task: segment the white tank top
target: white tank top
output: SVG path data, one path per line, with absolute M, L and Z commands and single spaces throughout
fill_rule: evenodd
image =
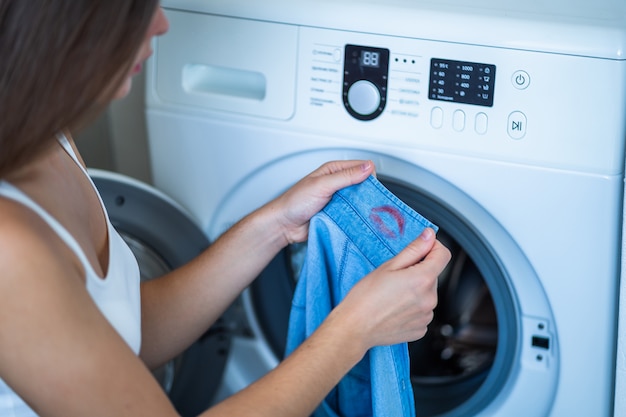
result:
M 28 207 L 40 216 L 58 235 L 76 255 L 85 270 L 86 289 L 101 312 L 136 354 L 139 353 L 141 341 L 140 280 L 139 268 L 136 259 L 128 246 L 110 223 L 106 209 L 94 185 L 86 171 L 78 161 L 77 157 L 66 138 L 60 135 L 58 140 L 76 162 L 84 173 L 88 177 L 100 199 L 100 203 L 107 219 L 107 224 L 109 240 L 109 261 L 106 277 L 100 278 L 96 273 L 79 245 L 72 235 L 54 218 L 24 193 L 6 181 L 0 180 L 0 195 L 14 200 Z M 0 379 L 0 417 L 32 417 L 37 415 Z M 37 376 L 33 374 L 33 381 L 37 381 Z

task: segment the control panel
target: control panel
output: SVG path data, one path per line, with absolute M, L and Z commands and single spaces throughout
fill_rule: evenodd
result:
M 589 80 L 588 73 L 598 74 L 616 70 L 610 61 L 579 58 L 529 51 L 419 39 L 314 28 L 300 28 L 299 35 L 295 111 L 288 123 L 301 129 L 388 146 L 399 146 L 409 149 L 427 149 L 525 163 L 613 172 L 624 164 L 615 154 L 606 150 L 623 142 L 623 134 L 619 132 L 606 133 L 603 137 L 612 145 L 600 147 L 585 140 L 573 141 L 572 137 L 597 138 L 597 125 L 571 115 L 576 114 L 599 115 L 599 107 L 592 103 L 603 103 L 602 108 L 619 109 L 619 101 L 609 85 L 572 80 Z M 582 102 L 561 99 L 573 95 L 587 98 Z M 609 106 L 608 97 L 617 101 L 614 107 Z
M 530 73 L 524 70 L 508 71 L 510 79 L 497 75 L 497 61 L 461 60 L 451 51 L 441 48 L 429 50 L 416 41 L 404 40 L 402 47 L 396 38 L 393 42 L 337 43 L 333 41 L 326 42 L 316 37 L 311 39 L 312 44 L 308 62 L 302 67 L 309 71 L 305 77 L 309 87 L 301 91 L 308 92 L 309 107 L 323 112 L 325 120 L 347 114 L 354 120 L 368 123 L 367 128 L 382 132 L 386 137 L 425 128 L 432 133 L 470 135 L 486 136 L 497 129 L 498 134 L 507 133 L 510 139 L 518 140 L 526 137 L 528 118 L 521 108 L 510 108 L 505 114 L 501 114 L 505 103 L 497 103 L 496 89 L 500 80 L 510 81 L 515 91 L 524 91 L 530 83 Z M 345 112 L 337 113 L 337 105 L 341 106 Z M 512 86 L 500 85 L 504 90 Z
M 343 79 L 343 104 L 347 111 L 355 118 L 361 120 L 373 120 L 382 114 L 387 100 L 390 49 L 358 45 L 347 44 L 345 48 Z M 429 99 L 441 101 L 489 107 L 493 107 L 496 70 L 496 66 L 492 64 L 479 63 L 437 58 L 432 58 L 430 62 L 429 83 Z M 513 81 L 519 85 L 523 85 L 527 79 L 528 75 L 516 74 Z M 457 129 L 460 125 L 458 119 L 455 124 Z M 456 113 L 456 119 L 460 117 L 460 113 Z M 435 120 L 438 115 L 434 114 Z
M 409 126 L 427 127 L 441 132 L 448 131 L 459 134 L 484 136 L 493 130 L 496 121 L 500 133 L 507 132 L 510 139 L 519 140 L 526 136 L 528 120 L 526 114 L 518 108 L 512 108 L 505 114 L 501 114 L 504 102 L 499 104 L 499 109 L 495 111 L 497 79 L 509 81 L 511 85 L 516 92 L 526 90 L 530 84 L 530 73 L 525 70 L 508 71 L 510 78 L 498 76 L 496 62 L 452 59 L 454 54 L 437 49 L 439 56 L 428 54 L 435 51 L 412 47 L 391 48 L 386 43 L 337 43 L 314 40 L 310 64 L 309 87 L 309 102 L 312 107 L 323 109 L 336 109 L 335 105 L 341 105 L 352 118 L 364 122 L 376 122 L 376 127 L 390 124 L 401 130 Z M 414 42 L 405 40 L 410 45 Z M 506 123 L 506 131 L 502 126 Z

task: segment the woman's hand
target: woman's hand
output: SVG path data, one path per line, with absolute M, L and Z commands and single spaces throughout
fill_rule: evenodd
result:
M 272 217 L 281 228 L 287 244 L 306 240 L 308 235 L 308 221 L 329 202 L 335 192 L 348 186 L 362 182 L 374 171 L 374 165 L 371 161 L 353 160 L 347 161 L 334 161 L 326 163 L 302 179 L 282 195 L 270 203 L 268 207 L 273 213 Z
M 374 346 L 387 345 L 417 340 L 426 334 L 428 324 L 432 321 L 433 311 L 437 304 L 437 287 L 438 277 L 448 263 L 451 256 L 449 250 L 436 240 L 433 229 L 426 229 L 418 238 L 407 246 L 404 250 L 359 281 L 331 314 L 337 319 L 344 320 L 342 325 L 354 335 L 353 341 L 360 344 L 364 351 Z

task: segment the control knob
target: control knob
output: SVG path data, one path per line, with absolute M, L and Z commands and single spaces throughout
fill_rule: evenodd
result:
M 381 95 L 377 87 L 371 81 L 365 80 L 359 80 L 350 86 L 347 97 L 350 107 L 357 113 L 364 116 L 368 116 L 374 113 L 379 107 L 381 103 Z

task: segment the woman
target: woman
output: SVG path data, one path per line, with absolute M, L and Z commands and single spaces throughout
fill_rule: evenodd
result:
M 169 25 L 156 0 L 0 0 L 0 253 L 0 415 L 81 417 L 88 416 L 176 416 L 175 411 L 149 370 L 177 356 L 209 328 L 238 295 L 285 245 L 306 240 L 308 221 L 338 189 L 362 181 L 375 170 L 370 161 L 337 161 L 323 165 L 281 196 L 243 219 L 195 260 L 161 278 L 140 285 L 136 260 L 111 226 L 69 133 L 83 125 L 115 98 L 126 96 L 133 78 L 151 53 L 151 39 L 166 32 Z M 308 416 L 333 386 L 371 347 L 419 339 L 424 335 L 436 303 L 437 277 L 451 256 L 429 229 L 397 256 L 361 280 L 307 341 L 267 376 L 201 415 Z M 237 254 L 248 253 L 244 260 Z

